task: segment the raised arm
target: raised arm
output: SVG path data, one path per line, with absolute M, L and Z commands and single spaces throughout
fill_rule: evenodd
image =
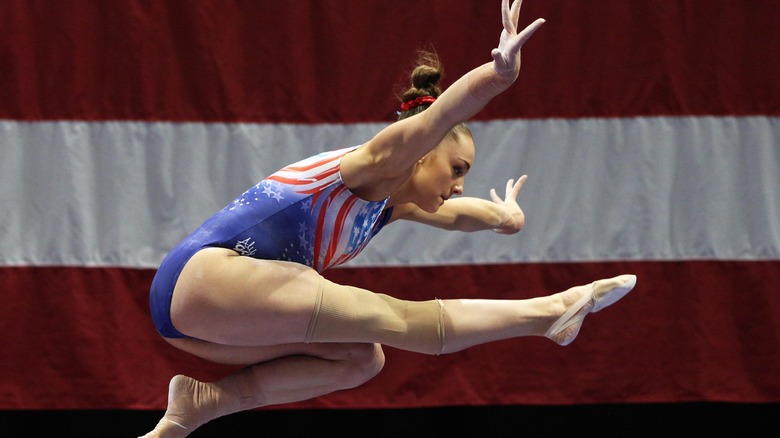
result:
M 515 0 L 510 8 L 508 0 L 502 0 L 503 27 L 498 47 L 491 52 L 493 60 L 472 70 L 453 83 L 428 109 L 417 115 L 394 123 L 383 130 L 360 148 L 357 154 L 350 158 L 352 168 L 346 170 L 352 174 L 355 185 L 375 184 L 388 181 L 388 190 L 380 190 L 371 197 L 381 198 L 392 186 L 394 181 L 405 178 L 415 162 L 436 147 L 452 127 L 473 117 L 493 98 L 511 86 L 519 75 L 521 47 L 543 23 L 544 19 L 538 19 L 518 34 L 517 27 L 522 0 Z M 370 181 L 359 181 L 356 176 L 359 172 Z

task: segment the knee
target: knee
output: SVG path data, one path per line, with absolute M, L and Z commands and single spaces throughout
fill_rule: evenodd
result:
M 362 385 L 377 375 L 383 369 L 385 362 L 385 356 L 380 344 L 350 344 L 351 348 L 347 355 L 347 361 L 349 365 L 349 370 L 347 378 L 344 381 L 346 388 L 353 388 Z

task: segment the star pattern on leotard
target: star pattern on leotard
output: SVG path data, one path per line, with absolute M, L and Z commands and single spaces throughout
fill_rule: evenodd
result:
M 355 224 L 352 229 L 350 237 L 345 250 L 348 255 L 360 248 L 373 231 L 373 225 L 382 211 L 372 207 L 371 211 L 361 212 L 356 219 Z
M 262 181 L 254 186 L 232 202 L 230 209 L 232 211 L 239 207 L 246 206 L 259 201 L 264 197 L 276 200 L 278 204 L 284 197 L 278 187 L 275 189 L 272 183 Z
M 284 199 L 281 190 L 279 189 L 274 190 L 274 183 L 265 181 L 261 184 L 264 186 L 262 194 L 267 196 L 269 198 L 274 199 L 278 202 Z
M 312 228 L 305 222 L 300 222 L 299 227 L 298 234 L 299 246 L 303 252 L 303 254 L 312 254 L 314 249 L 313 240 L 313 236 L 314 232 Z
M 307 265 L 319 271 L 348 262 L 360 252 L 381 226 L 377 224 L 386 202 L 377 203 L 360 200 L 347 190 L 337 174 L 339 153 L 316 156 L 315 162 L 309 160 L 282 170 L 258 182 L 234 200 L 228 207 L 233 213 L 227 217 L 232 225 L 219 232 L 239 233 L 225 238 L 224 242 L 241 254 L 253 257 L 288 261 Z

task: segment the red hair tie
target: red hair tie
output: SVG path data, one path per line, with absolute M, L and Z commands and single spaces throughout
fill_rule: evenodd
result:
M 407 111 L 418 106 L 426 104 L 431 104 L 437 99 L 432 96 L 422 96 L 412 100 L 406 101 L 401 104 L 401 111 Z

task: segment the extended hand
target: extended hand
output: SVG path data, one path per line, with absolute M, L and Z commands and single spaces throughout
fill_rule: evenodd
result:
M 522 0 L 515 0 L 509 8 L 509 0 L 502 0 L 502 20 L 504 29 L 501 34 L 498 48 L 492 50 L 491 55 L 494 61 L 494 69 L 500 75 L 505 76 L 509 76 L 512 81 L 516 78 L 519 73 L 521 61 L 520 51 L 522 46 L 531 36 L 546 20 L 540 18 L 536 20 L 518 34 L 517 28 Z
M 490 189 L 490 195 L 494 203 L 503 208 L 505 215 L 499 227 L 493 230 L 500 234 L 513 234 L 519 231 L 523 228 L 525 220 L 523 212 L 516 200 L 517 197 L 523 185 L 527 178 L 527 175 L 523 175 L 515 182 L 514 178 L 507 181 L 506 188 L 506 193 L 503 200 L 498 196 L 495 189 Z

